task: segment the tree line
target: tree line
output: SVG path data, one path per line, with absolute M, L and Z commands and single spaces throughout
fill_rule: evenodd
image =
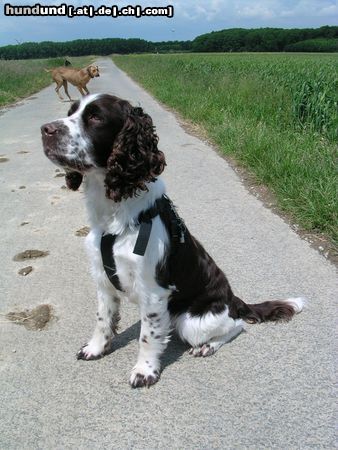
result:
M 100 55 L 138 53 L 196 52 L 279 52 L 283 51 L 320 52 L 338 52 L 338 26 L 325 26 L 316 29 L 291 29 L 271 28 L 249 29 L 236 28 L 208 33 L 197 37 L 192 41 L 173 41 L 153 42 L 140 39 L 125 39 L 117 38 L 95 39 L 82 39 L 64 42 L 58 42 L 46 41 L 37 43 L 31 42 L 0 47 L 0 59 L 20 59 L 80 56 L 93 54 Z
M 208 33 L 197 37 L 192 43 L 192 51 L 199 52 L 271 52 L 292 51 L 338 51 L 337 45 L 338 33 L 338 26 L 325 26 L 315 29 L 308 28 L 304 29 L 261 28 L 259 29 L 230 29 Z M 307 46 L 308 50 L 297 49 L 296 44 L 300 42 L 307 42 L 308 40 L 312 41 Z M 323 39 L 327 41 L 327 50 L 323 50 Z M 321 39 L 322 45 L 319 50 L 316 41 Z M 335 46 L 328 45 L 335 41 Z

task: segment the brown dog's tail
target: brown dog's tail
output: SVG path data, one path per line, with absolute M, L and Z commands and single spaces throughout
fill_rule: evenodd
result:
M 284 300 L 274 301 L 268 301 L 256 304 L 247 304 L 236 297 L 237 305 L 239 306 L 238 311 L 239 317 L 249 323 L 257 323 L 269 321 L 288 321 L 296 314 L 301 312 L 306 303 L 306 299 L 301 297 L 296 298 L 289 298 Z M 239 304 L 238 299 L 241 303 Z
M 52 71 L 52 69 L 48 69 L 44 68 L 44 70 L 48 73 Z

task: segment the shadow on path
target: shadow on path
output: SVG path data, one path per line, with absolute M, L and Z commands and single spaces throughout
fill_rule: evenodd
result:
M 184 352 L 186 352 L 188 348 L 186 344 L 181 341 L 175 333 L 171 335 L 170 341 L 162 357 L 162 367 L 163 369 L 168 366 L 180 359 Z M 120 333 L 113 339 L 111 348 L 108 354 L 109 354 L 124 347 L 129 344 L 133 340 L 138 340 L 140 333 L 140 320 L 134 324 Z

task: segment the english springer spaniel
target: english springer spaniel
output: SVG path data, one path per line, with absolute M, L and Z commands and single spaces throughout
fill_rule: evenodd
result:
M 94 278 L 97 285 L 98 304 L 97 321 L 93 336 L 78 352 L 77 357 L 85 360 L 96 359 L 108 353 L 118 325 L 120 301 L 127 298 L 140 305 L 141 329 L 137 362 L 131 373 L 130 382 L 132 387 L 151 386 L 160 378 L 160 358 L 168 342 L 171 331 L 175 329 L 181 338 L 191 346 L 190 355 L 206 357 L 213 354 L 224 344 L 243 331 L 243 320 L 250 323 L 288 320 L 303 307 L 303 298 L 291 298 L 280 301 L 268 301 L 258 304 L 247 304 L 234 294 L 224 274 L 199 242 L 191 235 L 165 192 L 165 184 L 159 176 L 166 166 L 164 154 L 157 148 L 158 140 L 151 117 L 139 107 L 133 107 L 129 102 L 113 96 L 100 94 L 86 97 L 71 106 L 67 117 L 41 126 L 44 151 L 49 160 L 66 170 L 66 183 L 70 189 L 77 190 L 83 180 L 91 230 L 86 240 Z

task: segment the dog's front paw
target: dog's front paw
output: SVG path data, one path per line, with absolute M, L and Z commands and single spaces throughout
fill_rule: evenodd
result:
M 110 346 L 110 342 L 108 342 L 104 345 L 103 346 L 97 343 L 92 342 L 88 342 L 90 343 L 86 344 L 78 351 L 76 356 L 79 361 L 79 359 L 86 360 L 93 360 L 98 359 L 104 356 L 108 351 Z
M 130 384 L 133 388 L 144 387 L 149 387 L 154 384 L 158 381 L 160 377 L 160 373 L 158 369 L 137 364 L 133 369 L 131 375 L 130 380 Z

